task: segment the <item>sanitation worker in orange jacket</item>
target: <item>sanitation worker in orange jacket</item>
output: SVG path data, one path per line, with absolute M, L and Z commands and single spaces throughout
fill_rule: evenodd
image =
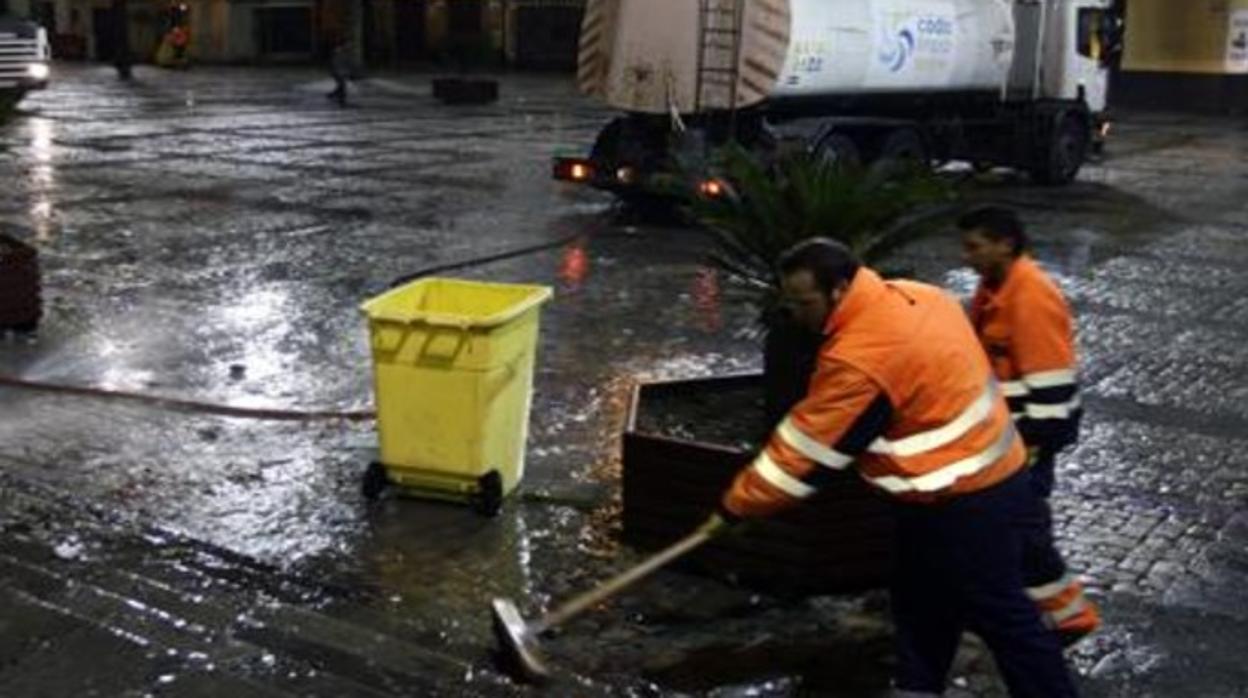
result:
M 899 663 L 896 687 L 902 696 L 940 696 L 962 632 L 969 629 L 986 640 L 1013 697 L 1064 698 L 1077 695 L 1054 634 L 1044 627 L 1036 607 L 1025 594 L 1022 574 L 1023 525 L 1033 520 L 1037 502 L 1024 470 L 1026 453 L 987 360 L 959 303 L 941 289 L 911 281 L 885 282 L 837 242 L 817 239 L 800 244 L 784 255 L 780 267 L 785 296 L 798 320 L 826 336 L 807 395 L 783 420 L 754 462 L 739 474 L 721 505 L 727 518 L 763 517 L 794 506 L 813 495 L 830 473 L 854 466 L 863 479 L 896 501 L 898 558 L 892 590 Z
M 1072 315 L 1058 287 L 1025 251 L 1029 241 L 1015 212 L 1001 207 L 985 207 L 967 213 L 957 222 L 962 234 L 965 261 L 982 277 L 971 306 L 970 317 L 1009 403 L 1017 427 L 1030 452 L 1029 475 L 1033 488 L 1041 498 L 1041 536 L 1028 546 L 1024 561 L 1028 594 L 1038 603 L 1047 624 L 1058 631 L 1064 643 L 1071 643 L 1094 631 L 1101 624 L 1096 607 L 1085 598 L 1081 583 L 1069 572 L 1054 544 L 1048 499 L 1053 487 L 1056 454 L 1076 440 L 1082 411 L 1078 393 L 1077 366 Z

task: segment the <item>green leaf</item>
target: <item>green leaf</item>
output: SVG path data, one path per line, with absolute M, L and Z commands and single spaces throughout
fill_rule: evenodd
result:
M 780 255 L 798 242 L 817 236 L 837 239 L 855 251 L 869 267 L 883 266 L 903 248 L 946 227 L 957 202 L 957 192 L 948 181 L 919 168 L 848 169 L 798 151 L 770 162 L 734 142 L 715 150 L 708 160 L 709 172 L 684 170 L 684 181 L 700 181 L 709 174 L 726 183 L 726 195 L 716 198 L 689 195 L 682 207 L 687 217 L 709 230 L 717 244 L 710 263 L 727 272 L 730 282 L 741 287 L 761 309 L 773 308 L 779 297 L 776 267 Z

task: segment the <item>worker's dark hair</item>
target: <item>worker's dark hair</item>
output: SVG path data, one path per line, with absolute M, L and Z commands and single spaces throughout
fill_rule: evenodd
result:
M 994 241 L 1010 241 L 1015 257 L 1022 254 L 1031 244 L 1018 215 L 1012 210 L 1001 206 L 983 206 L 967 212 L 958 219 L 957 226 L 963 232 L 975 231 Z
M 810 271 L 819 287 L 824 293 L 829 294 L 842 283 L 848 283 L 852 281 L 861 265 L 856 255 L 842 243 L 829 238 L 811 238 L 795 245 L 784 252 L 779 259 L 778 267 L 781 274 L 787 276 L 801 270 Z

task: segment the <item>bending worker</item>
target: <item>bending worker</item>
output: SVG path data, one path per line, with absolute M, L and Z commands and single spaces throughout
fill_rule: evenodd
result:
M 965 262 L 982 277 L 971 306 L 971 319 L 1009 403 L 1017 427 L 1029 451 L 1029 476 L 1034 490 L 1041 499 L 1041 536 L 1029 547 L 1024 563 L 1028 593 L 1040 607 L 1047 624 L 1058 631 L 1064 643 L 1072 643 L 1094 631 L 1101 624 L 1096 607 L 1085 598 L 1081 583 L 1069 572 L 1054 544 L 1048 499 L 1053 489 L 1056 454 L 1076 441 L 1082 411 L 1078 394 L 1076 353 L 1071 312 L 1059 289 L 1026 252 L 1028 240 L 1020 220 L 1012 210 L 987 206 L 966 214 L 957 222 L 962 235 Z
M 896 500 L 898 561 L 891 593 L 900 663 L 895 685 L 902 696 L 939 696 L 942 692 L 964 628 L 985 639 L 1014 698 L 1064 698 L 1077 695 L 1056 636 L 1043 625 L 1036 607 L 1025 593 L 1022 577 L 1022 526 L 1033 519 L 1037 503 L 1024 470 L 1026 454 L 972 327 L 957 300 L 936 287 L 909 281 L 885 282 L 838 242 L 818 239 L 799 244 L 782 257 L 780 271 L 784 295 L 798 321 L 826 336 L 807 395 L 787 415 L 753 463 L 739 474 L 721 504 L 726 518 L 766 517 L 810 499 L 827 478 L 854 465 L 866 482 Z

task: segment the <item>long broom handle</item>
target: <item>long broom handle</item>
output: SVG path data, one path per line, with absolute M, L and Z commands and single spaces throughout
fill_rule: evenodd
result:
M 536 636 L 562 623 L 617 593 L 672 561 L 700 546 L 719 533 L 723 526 L 703 526 L 645 561 L 607 581 L 595 588 L 566 602 L 543 617 L 531 628 L 531 632 Z

